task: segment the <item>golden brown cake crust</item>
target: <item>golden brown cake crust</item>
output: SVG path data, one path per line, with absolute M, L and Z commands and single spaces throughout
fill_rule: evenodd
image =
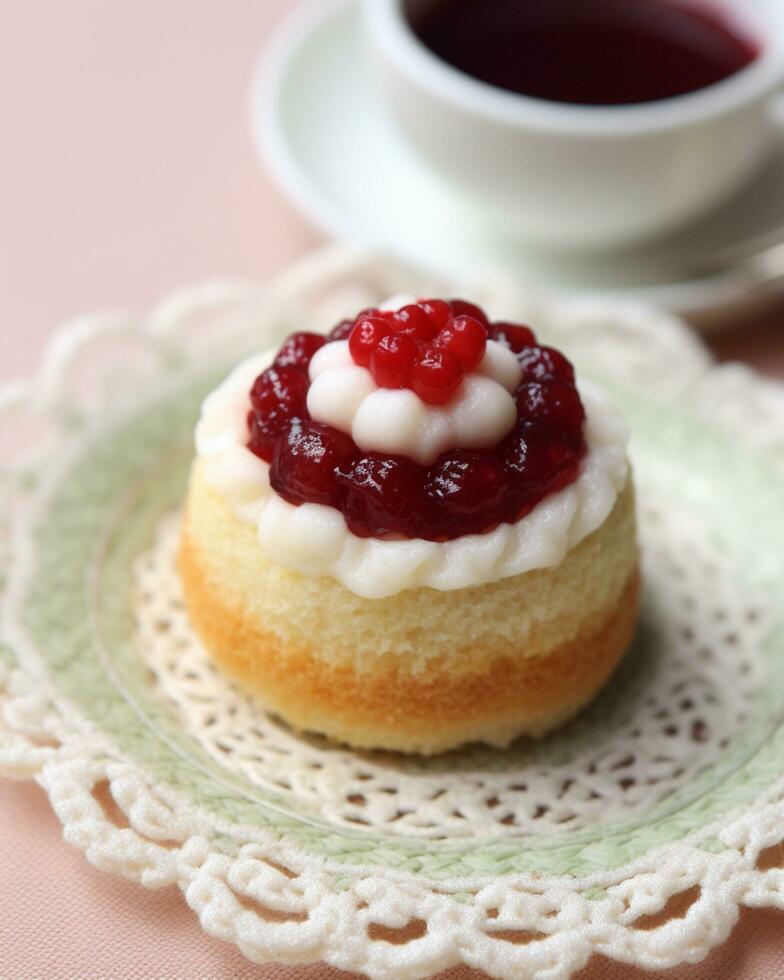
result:
M 503 746 L 520 734 L 540 735 L 578 712 L 607 680 L 631 642 L 639 607 L 639 575 L 636 564 L 610 606 L 589 612 L 572 638 L 534 657 L 493 656 L 490 650 L 461 650 L 456 658 L 440 657 L 428 663 L 425 671 L 413 672 L 405 658 L 380 657 L 367 669 L 359 669 L 356 661 L 330 662 L 314 654 L 306 642 L 285 642 L 259 624 L 258 618 L 226 602 L 225 591 L 210 573 L 186 526 L 180 554 L 180 566 L 190 618 L 217 663 L 242 686 L 298 729 L 321 732 L 354 746 L 434 753 L 475 739 Z

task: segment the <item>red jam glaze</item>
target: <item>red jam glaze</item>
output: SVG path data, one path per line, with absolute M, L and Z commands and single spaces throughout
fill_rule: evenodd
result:
M 443 348 L 456 356 L 466 371 L 470 371 L 477 367 L 484 357 L 488 336 L 486 326 L 476 318 L 468 315 L 462 315 L 453 318 L 439 333 L 434 340 L 434 346 Z
M 465 373 L 475 369 L 484 357 L 489 329 L 487 317 L 479 307 L 462 300 L 445 301 L 433 299 L 407 305 L 396 311 L 365 310 L 356 317 L 355 325 L 348 335 L 350 353 L 355 363 L 369 369 L 379 387 L 414 390 L 422 400 L 431 404 L 443 404 L 454 395 L 462 382 Z M 434 349 L 448 352 L 446 357 L 434 354 Z
M 292 504 L 313 503 L 339 508 L 353 533 L 362 537 L 394 535 L 440 541 L 491 530 L 500 523 L 518 521 L 544 497 L 576 480 L 584 450 L 584 410 L 574 383 L 573 365 L 557 350 L 537 344 L 533 331 L 525 325 L 489 321 L 483 310 L 464 300 L 425 299 L 394 312 L 365 309 L 353 320 L 343 320 L 326 336 L 299 332 L 286 339 L 271 367 L 259 376 L 252 387 L 248 448 L 270 464 L 270 483 L 277 493 Z M 424 402 L 443 405 L 456 393 L 466 372 L 473 370 L 483 359 L 487 338 L 506 344 L 517 356 L 524 374 L 515 395 L 519 422 L 495 448 L 483 450 L 452 449 L 427 468 L 403 457 L 362 452 L 348 435 L 310 419 L 307 410 L 308 366 L 313 355 L 324 343 L 346 339 L 354 362 L 369 369 L 380 387 L 411 387 Z
M 414 366 L 411 375 L 411 389 L 424 401 L 431 404 L 442 404 L 450 400 L 463 378 L 464 368 L 457 356 L 448 349 L 431 347 L 424 350 Z

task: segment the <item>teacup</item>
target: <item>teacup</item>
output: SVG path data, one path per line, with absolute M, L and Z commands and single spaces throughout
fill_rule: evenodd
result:
M 489 85 L 457 69 L 431 52 L 419 39 L 410 25 L 434 0 L 363 0 L 364 25 L 384 101 L 412 144 L 440 174 L 474 202 L 497 213 L 501 221 L 512 222 L 520 235 L 540 245 L 562 248 L 612 248 L 664 234 L 717 207 L 753 175 L 775 143 L 776 133 L 772 102 L 784 78 L 784 0 L 700 0 L 724 10 L 755 37 L 761 52 L 748 66 L 714 85 L 674 98 L 625 106 L 586 106 L 533 98 Z

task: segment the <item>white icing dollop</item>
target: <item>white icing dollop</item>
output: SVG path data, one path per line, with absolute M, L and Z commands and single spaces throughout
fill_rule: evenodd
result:
M 255 377 L 269 365 L 273 355 L 269 352 L 243 362 L 204 403 L 196 432 L 196 451 L 203 464 L 204 481 L 232 507 L 239 518 L 257 528 L 260 548 L 268 560 L 309 576 L 330 576 L 361 597 L 382 598 L 410 588 L 429 587 L 444 591 L 480 585 L 540 568 L 557 566 L 571 548 L 600 527 L 610 513 L 629 476 L 625 449 L 629 433 L 623 420 L 599 387 L 582 381 L 578 386 L 586 412 L 586 451 L 577 481 L 542 500 L 530 513 L 513 524 L 501 524 L 492 531 L 438 543 L 420 539 L 387 540 L 357 537 L 349 529 L 341 513 L 333 508 L 315 504 L 291 505 L 278 496 L 269 486 L 269 467 L 246 448 L 249 393 Z M 311 363 L 313 381 L 337 367 L 350 367 L 335 343 L 321 349 Z M 416 438 L 431 451 L 441 436 L 430 435 L 431 444 L 420 433 Z M 377 390 L 363 397 L 362 403 L 373 396 L 406 394 Z M 357 385 L 347 385 L 356 393 Z
M 362 451 L 404 455 L 422 465 L 430 465 L 446 450 L 457 446 L 467 449 L 489 448 L 496 445 L 514 426 L 517 412 L 512 393 L 519 385 L 522 373 L 516 358 L 505 346 L 494 341 L 488 341 L 486 354 L 476 372 L 467 376 L 452 399 L 445 406 L 424 403 L 412 390 L 379 388 L 368 369 L 354 365 L 346 340 L 325 345 L 313 357 L 309 370 L 311 385 L 308 394 L 308 411 L 314 420 L 332 426 L 349 435 Z
M 493 340 L 488 340 L 484 357 L 477 369 L 478 373 L 493 379 L 511 393 L 516 390 L 522 379 L 522 369 L 516 356 L 506 345 Z

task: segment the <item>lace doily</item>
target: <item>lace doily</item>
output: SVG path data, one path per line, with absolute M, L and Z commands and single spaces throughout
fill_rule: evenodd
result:
M 320 254 L 265 288 L 215 283 L 179 293 L 143 320 L 90 316 L 58 333 L 35 380 L 0 390 L 0 449 L 18 460 L 2 472 L 0 704 L 0 773 L 43 785 L 71 841 L 97 866 L 155 887 L 177 883 L 209 933 L 235 943 L 254 961 L 326 962 L 376 978 L 422 978 L 461 961 L 498 978 L 567 977 L 596 953 L 657 970 L 700 958 L 729 935 L 741 906 L 784 906 L 784 726 L 784 599 L 784 399 L 779 389 L 736 367 L 716 368 L 692 336 L 671 319 L 641 307 L 591 302 L 554 303 L 494 281 L 470 289 L 500 316 L 533 320 L 542 334 L 569 351 L 582 371 L 610 385 L 632 423 L 646 586 L 642 624 L 634 648 L 600 699 L 564 730 L 541 742 L 521 742 L 504 752 L 476 748 L 428 760 L 350 751 L 288 731 L 214 671 L 187 623 L 173 561 L 196 406 L 224 369 L 245 352 L 269 343 L 296 326 L 326 324 L 397 291 L 440 292 L 400 269 L 336 250 Z

